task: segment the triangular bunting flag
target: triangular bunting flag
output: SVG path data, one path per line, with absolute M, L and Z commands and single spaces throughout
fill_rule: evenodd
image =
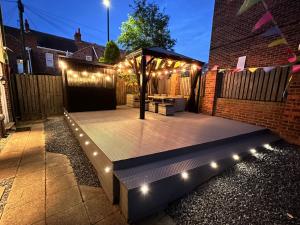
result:
M 174 68 L 178 68 L 181 64 L 180 61 L 177 61 L 174 66 Z
M 252 73 L 253 73 L 259 68 L 255 67 L 252 67 L 254 68 L 248 68 L 248 70 Z
M 219 69 L 218 71 L 219 73 L 224 72 L 227 70 L 225 69 Z
M 288 44 L 285 38 L 280 38 L 282 39 L 278 39 L 269 44 L 268 47 L 273 47 L 284 44 Z
M 295 73 L 300 72 L 300 65 L 294 65 L 292 68 L 292 72 Z
M 261 35 L 264 37 L 266 37 L 280 35 L 281 33 L 280 29 L 276 26 L 273 27 L 269 29 Z
M 262 0 L 245 0 L 243 4 L 239 10 L 237 14 L 238 15 L 240 15 L 249 9 L 256 4 Z
M 274 66 L 271 66 L 267 67 L 263 67 L 264 72 L 268 73 L 268 72 L 272 71 L 275 67 Z
M 210 70 L 214 71 L 218 70 L 219 65 L 218 67 L 218 65 L 214 65 L 212 69 Z
M 297 61 L 297 56 L 294 54 L 292 57 L 288 58 L 288 61 L 291 63 L 293 63 Z
M 161 63 L 162 59 L 158 58 L 156 61 L 157 63 L 156 64 L 156 68 L 155 69 L 157 70 Z
M 266 12 L 259 20 L 255 25 L 252 31 L 254 31 L 258 29 L 272 20 L 273 18 L 272 14 L 270 12 Z

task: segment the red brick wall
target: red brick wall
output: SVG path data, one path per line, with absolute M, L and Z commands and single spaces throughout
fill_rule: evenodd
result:
M 215 0 L 215 7 L 213 23 L 213 27 L 211 41 L 209 62 L 209 66 L 211 69 L 214 65 L 218 65 L 222 68 L 235 68 L 239 57 L 242 56 L 247 56 L 246 67 L 256 67 L 287 64 L 288 55 L 287 50 L 288 47 L 286 45 L 270 48 L 266 46 L 278 37 L 269 38 L 265 38 L 260 35 L 273 25 L 271 23 L 265 26 L 260 30 L 253 33 L 251 31 L 255 24 L 265 12 L 263 5 L 259 3 L 238 17 L 237 13 L 244 0 Z M 272 1 L 266 0 L 271 12 L 288 42 L 291 49 L 295 52 L 297 52 L 300 41 L 300 0 L 280 0 Z
M 214 115 L 257 125 L 266 127 L 279 134 L 283 138 L 292 143 L 300 145 L 300 73 L 298 74 L 294 74 L 290 85 L 288 89 L 288 99 L 284 102 L 267 102 L 231 99 L 219 98 L 216 99 L 216 109 Z M 216 72 L 211 71 L 207 74 L 206 81 L 205 96 L 203 97 L 202 106 L 202 112 L 208 114 L 212 114 L 212 111 L 214 102 L 215 90 Z

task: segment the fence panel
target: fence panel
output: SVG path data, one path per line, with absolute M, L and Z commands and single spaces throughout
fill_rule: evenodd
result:
M 238 72 L 228 72 L 223 75 L 222 87 L 220 93 L 220 98 L 239 99 L 243 100 L 264 101 L 271 101 L 278 102 L 283 101 L 283 94 L 288 81 L 290 67 L 285 67 L 278 67 L 270 72 L 266 72 L 265 73 L 263 69 L 259 69 L 252 73 L 248 71 Z
M 18 95 L 20 114 L 22 120 L 30 120 L 42 118 L 46 117 L 51 115 L 62 114 L 63 110 L 62 82 L 61 76 L 41 75 L 16 75 L 16 83 Z

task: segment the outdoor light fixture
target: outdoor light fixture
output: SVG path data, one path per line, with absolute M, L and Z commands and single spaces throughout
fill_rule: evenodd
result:
M 82 74 L 83 76 L 87 76 L 87 71 L 83 71 Z
M 93 74 L 91 78 L 94 79 L 96 78 Z
M 112 79 L 108 76 L 105 77 L 106 81 L 110 81 Z
M 239 155 L 235 154 L 231 157 L 236 161 L 240 160 L 240 159 Z
M 73 74 L 73 71 L 72 70 L 68 70 L 67 73 L 69 74 Z
M 144 195 L 146 195 L 149 191 L 149 186 L 147 184 L 143 184 L 140 188 L 141 193 Z
M 108 8 L 110 7 L 110 0 L 103 0 L 103 5 Z
M 215 162 L 213 160 L 210 164 L 210 165 L 213 169 L 217 169 L 218 168 L 218 164 Z
M 78 74 L 73 74 L 73 77 L 76 78 L 78 77 Z
M 185 180 L 187 180 L 189 178 L 189 174 L 185 171 L 184 170 L 181 174 L 181 177 Z
M 249 150 L 252 155 L 255 155 L 257 153 L 256 149 L 253 148 Z
M 269 150 L 273 150 L 272 146 L 269 144 L 264 144 L 263 147 Z
M 81 137 L 83 137 L 83 134 L 81 133 L 78 135 Z
M 89 141 L 85 141 L 85 145 L 89 145 L 91 143 Z
M 98 154 L 98 152 L 93 152 L 93 156 L 97 156 Z
M 107 166 L 107 167 L 104 168 L 105 173 L 109 173 L 111 169 L 111 168 Z
M 73 122 L 72 126 L 76 126 L 75 125 Z
M 76 128 L 75 127 L 75 131 L 78 131 L 80 129 Z

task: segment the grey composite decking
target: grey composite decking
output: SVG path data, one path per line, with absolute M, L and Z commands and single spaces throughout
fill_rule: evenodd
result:
M 142 120 L 138 119 L 139 113 L 138 109 L 124 107 L 120 107 L 116 110 L 108 111 L 69 113 L 71 117 L 75 120 L 78 125 L 112 162 L 135 158 L 182 148 L 189 146 L 197 145 L 263 130 L 264 128 L 232 120 L 204 115 L 185 112 L 176 113 L 175 116 L 168 117 L 150 112 L 146 112 L 146 120 Z

